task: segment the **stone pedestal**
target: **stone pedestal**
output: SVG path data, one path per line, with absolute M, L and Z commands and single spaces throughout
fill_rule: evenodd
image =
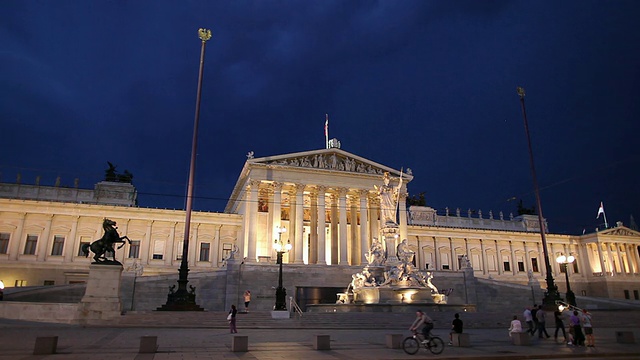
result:
M 121 274 L 123 270 L 122 265 L 111 265 L 91 264 L 90 267 L 89 279 L 87 283 L 85 294 L 80 303 L 80 314 L 79 318 L 82 323 L 94 323 L 101 324 L 105 321 L 111 320 L 121 316 L 122 306 L 120 296 Z
M 275 310 L 271 311 L 271 317 L 274 319 L 286 319 L 290 318 L 290 312 L 286 310 L 285 311 L 279 310 Z
M 386 253 L 386 266 L 394 266 L 398 264 L 397 253 L 396 254 L 398 244 L 399 230 L 397 225 L 388 223 L 380 231 L 384 241 Z

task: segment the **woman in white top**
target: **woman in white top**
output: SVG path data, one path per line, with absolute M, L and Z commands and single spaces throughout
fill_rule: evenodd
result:
M 522 325 L 520 321 L 517 316 L 518 315 L 514 315 L 513 318 L 513 319 L 510 324 L 509 333 L 510 338 L 512 335 L 512 333 L 518 333 L 522 332 Z

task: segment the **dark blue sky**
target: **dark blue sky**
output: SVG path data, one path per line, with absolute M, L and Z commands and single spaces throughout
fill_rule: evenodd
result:
M 3 182 L 14 182 L 19 171 L 25 183 L 34 183 L 37 174 L 50 186 L 59 175 L 66 187 L 78 176 L 81 187 L 90 188 L 103 178 L 107 160 L 133 173 L 141 207 L 183 208 L 191 148 L 200 50 L 197 28 L 210 28 L 214 36 L 207 44 L 200 124 L 194 210 L 222 211 L 249 150 L 259 157 L 324 148 L 324 116 L 330 114 L 330 136 L 340 139 L 344 150 L 394 168 L 411 168 L 415 177 L 408 187 L 411 194 L 425 192 L 427 204 L 444 213 L 444 207 L 493 211 L 515 212 L 515 196 L 531 207 L 535 202 L 524 126 L 516 85 L 527 89 L 526 106 L 543 207 L 551 232 L 577 234 L 595 229 L 603 221 L 595 219 L 599 204 L 603 200 L 609 224 L 619 220 L 628 225 L 631 214 L 640 217 L 639 85 L 640 81 L 640 1 L 247 1 L 54 1 L 11 0 L 0 2 L 0 130 L 2 137 L 0 168 Z

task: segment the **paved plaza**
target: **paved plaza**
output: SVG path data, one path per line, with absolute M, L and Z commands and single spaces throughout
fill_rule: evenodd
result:
M 1 350 L 0 359 L 89 359 L 93 360 L 120 359 L 154 360 L 185 359 L 255 359 L 264 360 L 287 359 L 344 359 L 355 360 L 436 358 L 441 359 L 547 359 L 551 358 L 640 359 L 640 344 L 621 344 L 616 342 L 616 332 L 622 330 L 635 332 L 635 337 L 639 335 L 637 329 L 625 329 L 606 328 L 596 329 L 596 348 L 566 346 L 564 342 L 549 339 L 540 340 L 533 336 L 531 346 L 517 346 L 511 344 L 506 329 L 490 328 L 472 328 L 465 331 L 471 335 L 471 346 L 464 348 L 447 346 L 441 355 L 432 355 L 422 348 L 417 355 L 407 355 L 400 349 L 391 349 L 386 346 L 386 334 L 401 334 L 408 336 L 409 332 L 400 328 L 392 329 L 351 329 L 347 330 L 327 329 L 263 328 L 243 328 L 243 317 L 238 318 L 239 334 L 231 334 L 225 327 L 214 324 L 210 327 L 189 327 L 187 323 L 180 327 L 165 327 L 161 324 L 141 327 L 88 327 L 37 323 L 0 319 L 0 346 Z M 32 355 L 36 337 L 58 336 L 57 354 L 49 355 Z M 157 336 L 157 353 L 139 354 L 141 336 Z M 231 346 L 234 335 L 248 336 L 248 352 L 231 352 Z M 320 351 L 313 349 L 314 335 L 330 335 L 330 350 Z M 448 342 L 448 330 L 436 328 L 433 332 Z

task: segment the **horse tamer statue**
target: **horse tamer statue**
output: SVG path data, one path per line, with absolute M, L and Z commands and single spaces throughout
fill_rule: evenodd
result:
M 122 248 L 125 244 L 126 239 L 131 245 L 131 240 L 126 236 L 120 236 L 117 231 L 116 222 L 109 219 L 105 218 L 103 222 L 103 228 L 105 232 L 102 238 L 93 242 L 90 244 L 83 244 L 81 249 L 85 256 L 88 257 L 90 249 L 95 254 L 94 257 L 95 263 L 110 264 L 120 264 L 120 262 L 115 259 L 115 250 L 113 246 L 114 243 L 121 243 L 118 249 Z M 107 252 L 112 255 L 113 259 L 107 258 Z

